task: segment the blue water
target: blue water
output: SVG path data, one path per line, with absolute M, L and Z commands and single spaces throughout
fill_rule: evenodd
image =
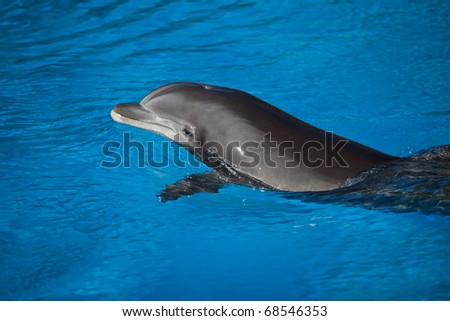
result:
M 108 113 L 117 102 L 138 101 L 154 88 L 173 81 L 196 81 L 237 88 L 255 95 L 308 122 L 390 154 L 405 156 L 432 146 L 450 144 L 450 3 L 446 1 L 308 1 L 234 2 L 214 1 L 3 1 L 0 10 L 0 190 L 0 300 L 233 300 L 450 300 L 450 218 L 446 213 L 396 212 L 388 208 L 371 209 L 361 206 L 290 199 L 277 193 L 240 186 L 228 186 L 216 194 L 199 194 L 163 204 L 155 197 L 163 187 L 191 173 L 204 171 L 208 168 L 102 168 L 102 144 L 112 140 L 120 141 L 124 132 L 131 132 L 135 141 L 165 141 L 156 134 L 114 123 Z

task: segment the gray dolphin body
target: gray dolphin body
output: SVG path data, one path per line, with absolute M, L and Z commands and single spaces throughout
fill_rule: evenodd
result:
M 200 158 L 204 163 L 234 175 L 222 174 L 233 178 L 232 182 L 240 182 L 237 176 L 246 184 L 277 190 L 301 192 L 330 190 L 343 186 L 346 180 L 375 165 L 385 162 L 393 161 L 397 158 L 344 138 L 331 134 L 298 119 L 260 99 L 247 93 L 233 89 L 203 84 L 186 82 L 169 84 L 152 91 L 139 103 L 117 104 L 110 114 L 115 121 L 148 130 L 162 135 L 178 143 Z M 185 192 L 191 194 L 199 190 Z

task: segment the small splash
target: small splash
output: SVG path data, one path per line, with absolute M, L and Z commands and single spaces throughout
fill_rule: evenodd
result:
M 448 164 L 450 160 L 450 145 L 442 145 L 440 146 L 436 146 L 429 149 L 423 150 L 412 156 L 411 158 L 415 160 L 425 160 L 425 161 L 438 159 L 439 160 L 446 161 L 448 166 Z

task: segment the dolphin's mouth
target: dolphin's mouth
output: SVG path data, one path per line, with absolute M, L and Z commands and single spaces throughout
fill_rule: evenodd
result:
M 115 106 L 111 112 L 111 118 L 117 122 L 136 127 L 151 131 L 164 136 L 174 141 L 175 135 L 179 132 L 176 129 L 175 123 L 165 120 L 159 117 L 152 111 L 146 108 L 142 105 L 138 103 L 123 103 Z

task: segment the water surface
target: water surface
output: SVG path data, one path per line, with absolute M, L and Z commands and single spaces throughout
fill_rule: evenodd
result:
M 249 92 L 314 125 L 394 155 L 407 156 L 432 146 L 450 144 L 450 67 L 450 5 L 448 1 L 277 1 L 266 2 L 176 1 L 117 1 L 4 1 L 0 10 L 0 130 L 2 141 L 0 148 L 0 300 L 92 300 L 151 300 L 337 300 L 450 300 L 450 222 L 447 213 L 397 212 L 389 206 L 376 208 L 288 198 L 276 193 L 238 186 L 228 186 L 216 194 L 199 194 L 163 204 L 155 196 L 165 185 L 206 168 L 101 168 L 103 143 L 122 139 L 123 132 L 131 132 L 133 139 L 144 142 L 164 139 L 151 133 L 114 123 L 108 114 L 116 102 L 138 101 L 154 88 L 173 81 L 196 81 L 237 88 Z

